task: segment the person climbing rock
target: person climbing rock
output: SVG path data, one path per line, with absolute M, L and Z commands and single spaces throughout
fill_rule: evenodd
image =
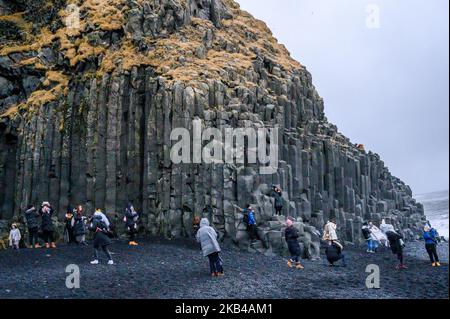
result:
M 388 230 L 387 229 L 386 235 L 389 241 L 390 246 L 393 253 L 393 254 L 397 255 L 398 261 L 399 259 L 399 263 L 396 267 L 396 269 L 405 269 L 409 268 L 404 264 L 403 247 L 404 249 L 403 237 L 400 233 L 400 232 L 395 231 L 393 226 L 391 225 Z
M 75 242 L 79 245 L 86 245 L 85 237 L 86 231 L 86 218 L 83 214 L 83 207 L 80 205 L 76 208 L 74 216 L 72 220 L 72 225 L 73 231 L 75 238 Z
M 138 246 L 138 244 L 135 240 L 135 238 L 137 231 L 137 223 L 139 216 L 132 205 L 130 204 L 129 204 L 126 209 L 124 218 L 125 226 L 129 234 L 129 245 L 132 246 Z
M 110 251 L 109 253 L 108 246 L 112 243 L 108 235 L 109 230 L 107 225 L 104 220 L 103 214 L 100 209 L 97 209 L 92 218 L 89 228 L 90 231 L 94 232 L 94 238 L 93 242 L 94 250 L 94 260 L 89 263 L 94 265 L 99 264 L 99 249 L 101 248 L 107 257 L 109 266 L 114 264 L 112 257 Z
M 283 205 L 282 190 L 279 188 L 275 186 L 273 186 L 273 196 L 275 200 L 274 202 L 275 214 L 277 216 L 281 216 L 282 214 Z
M 54 239 L 54 227 L 52 219 L 53 212 L 53 208 L 51 206 L 49 202 L 43 202 L 39 213 L 40 213 L 41 217 L 41 229 L 46 248 L 56 248 L 56 245 Z
M 438 254 L 437 253 L 437 245 L 438 241 L 437 240 L 438 234 L 436 230 L 429 225 L 425 225 L 424 228 L 423 237 L 425 241 L 425 247 L 430 259 L 431 263 L 433 267 L 439 267 L 441 266 Z
M 210 221 L 206 218 L 202 218 L 200 222 L 200 228 L 197 233 L 196 237 L 197 241 L 201 244 L 202 251 L 204 257 L 208 257 L 210 266 L 210 270 L 211 276 L 215 277 L 224 275 L 223 264 L 222 260 L 220 256 L 221 249 L 219 244 L 217 240 L 217 234 L 215 230 L 210 226 Z
M 343 246 L 337 241 L 330 240 L 327 242 L 327 246 L 325 251 L 326 257 L 330 267 L 336 266 L 334 264 L 340 260 L 342 260 L 342 266 L 345 267 L 347 266 L 345 258 L 345 256 L 343 253 Z
M 328 240 L 336 241 L 338 240 L 337 231 L 337 227 L 335 219 L 332 219 L 326 223 L 324 227 L 323 238 L 321 238 L 325 241 L 330 241 Z
M 372 248 L 372 244 L 371 231 L 368 222 L 364 222 L 362 228 L 362 234 L 367 243 L 367 251 L 368 253 L 372 253 L 373 252 Z
M 38 224 L 39 213 L 33 205 L 28 205 L 27 209 L 25 212 L 25 218 L 28 230 L 29 242 L 29 248 L 40 248 L 41 246 L 39 245 L 38 238 L 39 225 Z
M 21 234 L 19 228 L 18 230 L 17 224 L 13 223 L 11 226 L 11 229 L 9 235 L 9 245 L 15 250 L 19 250 L 19 246 L 21 238 Z
M 74 230 L 73 229 L 72 222 L 74 215 L 74 210 L 69 206 L 65 215 L 65 219 L 64 236 L 64 242 L 69 244 L 75 242 Z
M 286 221 L 285 237 L 291 257 L 288 261 L 287 264 L 289 268 L 292 268 L 294 263 L 295 263 L 297 269 L 304 269 L 304 268 L 300 261 L 301 249 L 298 240 L 299 235 L 297 230 L 294 226 L 294 221 L 290 216 Z
M 254 210 L 250 204 L 248 204 L 244 210 L 243 213 L 244 215 L 243 220 L 247 225 L 247 230 L 251 241 L 254 241 L 259 239 L 257 231 L 257 227 Z

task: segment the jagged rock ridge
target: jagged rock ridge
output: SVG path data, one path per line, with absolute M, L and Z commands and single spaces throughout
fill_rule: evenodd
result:
M 412 237 L 425 218 L 422 205 L 413 200 L 410 188 L 391 174 L 378 155 L 359 150 L 325 118 L 323 101 L 313 86 L 311 76 L 272 35 L 266 25 L 245 12 L 232 0 L 113 0 L 57 1 L 34 0 L 28 1 L 0 1 L 0 114 L 0 219 L 18 218 L 27 204 L 50 200 L 61 216 L 69 204 L 83 203 L 89 212 L 98 206 L 110 214 L 122 211 L 126 201 L 131 201 L 142 212 L 144 231 L 155 235 L 182 236 L 190 234 L 193 215 L 205 211 L 221 234 L 231 238 L 244 247 L 248 247 L 248 239 L 240 215 L 232 204 L 254 203 L 265 247 L 253 247 L 268 252 L 283 250 L 282 219 L 274 217 L 273 200 L 270 196 L 270 185 L 279 183 L 284 191 L 284 214 L 297 217 L 302 244 L 316 254 L 320 237 L 315 233 L 331 215 L 337 218 L 341 238 L 354 242 L 362 241 L 360 230 L 363 219 L 370 219 L 377 222 L 386 217 Z M 173 164 L 170 159 L 170 131 L 176 127 L 192 128 L 192 120 L 198 118 L 205 127 L 280 127 L 279 150 L 280 165 L 277 174 L 258 175 L 257 165 L 199 164 Z M 70 28 L 66 23 L 75 8 L 80 12 L 79 28 Z

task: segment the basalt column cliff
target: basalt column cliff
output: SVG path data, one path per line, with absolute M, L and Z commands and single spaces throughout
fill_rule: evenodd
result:
M 341 238 L 354 242 L 362 241 L 360 232 L 362 221 L 370 219 L 377 223 L 386 217 L 412 237 L 425 218 L 422 206 L 413 199 L 411 189 L 391 174 L 378 155 L 358 149 L 327 120 L 324 113 L 324 103 L 313 86 L 311 76 L 303 66 L 291 58 L 285 47 L 277 42 L 265 24 L 243 11 L 233 0 L 21 0 L 0 2 L 0 220 L 20 219 L 26 204 L 50 200 L 61 218 L 68 205 L 83 204 L 89 212 L 98 206 L 109 214 L 122 213 L 127 201 L 131 201 L 142 215 L 142 228 L 148 235 L 185 236 L 191 233 L 193 215 L 205 214 L 220 232 L 243 247 L 249 246 L 241 215 L 234 205 L 254 204 L 263 246 L 253 248 L 271 252 L 282 250 L 284 246 L 282 218 L 274 218 L 273 199 L 270 192 L 273 183 L 283 187 L 284 215 L 297 216 L 302 244 L 315 254 L 319 240 L 317 232 L 328 218 L 336 217 Z M 170 157 L 172 128 L 191 128 L 193 119 L 201 119 L 203 127 L 240 128 L 279 127 L 279 165 L 276 174 L 260 175 L 258 164 L 173 164 Z

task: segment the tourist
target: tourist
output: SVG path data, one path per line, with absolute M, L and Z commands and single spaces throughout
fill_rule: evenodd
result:
M 200 228 L 200 217 L 196 216 L 193 219 L 193 225 L 192 223 L 193 230 L 192 235 L 195 239 L 197 233 Z
M 64 237 L 64 241 L 69 244 L 75 242 L 74 232 L 73 229 L 72 222 L 74 215 L 74 210 L 73 212 L 70 206 L 69 206 L 65 215 L 65 220 Z
M 424 241 L 425 239 L 425 244 L 426 250 L 428 254 L 433 267 L 439 267 L 441 266 L 439 258 L 437 252 L 437 242 L 438 244 L 437 238 L 438 236 L 437 231 L 428 225 L 425 225 L 423 235 Z
M 135 241 L 135 237 L 137 232 L 137 221 L 139 217 L 138 213 L 135 210 L 133 206 L 129 204 L 126 209 L 125 211 L 125 215 L 123 220 L 125 223 L 126 228 L 129 234 L 129 245 L 132 246 L 138 246 L 138 243 Z
M 374 252 L 373 247 L 373 240 L 372 240 L 370 227 L 368 222 L 364 222 L 362 228 L 362 233 L 364 237 L 367 242 L 367 251 L 368 253 L 372 253 Z
M 39 213 L 40 213 L 42 219 L 41 222 L 41 227 L 42 233 L 46 248 L 56 248 L 56 245 L 54 239 L 54 227 L 52 219 L 53 212 L 53 208 L 51 206 L 49 202 L 43 202 Z
M 41 246 L 39 245 L 38 238 L 38 233 L 39 227 L 37 218 L 39 217 L 39 213 L 33 205 L 28 205 L 27 209 L 25 212 L 25 217 L 28 230 L 29 240 L 29 248 L 40 248 Z
M 325 241 L 336 241 L 338 240 L 337 231 L 337 227 L 335 219 L 332 219 L 326 223 L 324 227 L 324 231 L 323 238 L 321 238 Z
M 201 245 L 202 250 L 204 257 L 208 257 L 210 265 L 210 272 L 213 277 L 222 276 L 224 275 L 222 260 L 220 256 L 221 249 L 219 244 L 217 240 L 217 234 L 215 230 L 211 227 L 208 218 L 203 218 L 200 222 L 200 228 L 197 233 L 196 238 Z
M 377 251 L 379 246 L 382 245 L 387 246 L 387 244 L 386 244 L 388 241 L 386 235 L 376 226 L 371 222 L 370 221 L 369 225 L 371 233 L 371 237 L 373 242 L 372 246 L 373 252 L 376 252 Z
M 101 248 L 107 257 L 109 266 L 114 264 L 112 258 L 110 251 L 109 253 L 108 246 L 112 243 L 108 235 L 109 232 L 107 224 L 104 221 L 103 213 L 98 208 L 93 217 L 89 227 L 90 231 L 94 232 L 94 239 L 93 243 L 94 247 L 94 260 L 90 263 L 94 265 L 99 264 L 99 249 Z
M 72 223 L 73 232 L 74 234 L 76 243 L 80 245 L 87 245 L 85 241 L 86 227 L 86 218 L 83 214 L 83 208 L 80 204 L 75 211 L 74 218 L 73 216 Z
M 247 225 L 247 230 L 251 241 L 259 240 L 258 239 L 257 227 L 254 210 L 250 204 L 249 203 L 243 211 L 244 215 L 244 221 Z
M 400 233 L 400 232 L 395 231 L 393 226 L 391 225 L 388 229 L 386 233 L 387 238 L 388 238 L 391 249 L 393 253 L 393 254 L 397 255 L 398 261 L 399 259 L 399 264 L 395 267 L 398 269 L 407 269 L 407 267 L 404 263 L 403 248 L 404 248 L 403 237 Z
M 273 196 L 275 199 L 274 203 L 275 211 L 275 215 L 277 216 L 281 216 L 282 214 L 283 204 L 283 200 L 282 193 L 281 189 L 275 186 L 273 186 Z
M 15 250 L 19 250 L 19 246 L 21 238 L 21 234 L 19 228 L 18 230 L 17 224 L 13 223 L 11 226 L 11 229 L 9 235 L 9 245 Z
M 289 268 L 293 268 L 293 263 L 295 263 L 297 269 L 305 269 L 300 262 L 301 249 L 298 240 L 299 235 L 297 230 L 294 226 L 294 221 L 290 216 L 286 221 L 285 237 L 291 257 L 288 261 L 287 264 Z
M 343 251 L 343 246 L 339 242 L 331 240 L 327 241 L 327 245 L 325 253 L 330 267 L 336 266 L 334 264 L 340 260 L 342 260 L 342 266 L 345 267 L 347 266 L 345 258 L 345 256 L 342 251 Z
M 382 244 L 383 244 L 387 247 L 389 247 L 389 241 L 388 241 L 386 236 L 386 232 L 390 229 L 391 225 L 387 223 L 385 219 L 382 219 L 382 222 L 380 226 L 380 230 L 383 234 L 385 239 L 384 242 L 382 240 Z

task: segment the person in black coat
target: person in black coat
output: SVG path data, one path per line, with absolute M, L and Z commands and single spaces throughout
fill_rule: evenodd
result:
M 332 240 L 331 240 L 327 242 L 327 246 L 325 252 L 330 268 L 331 266 L 332 268 L 337 261 L 342 260 L 343 266 L 346 267 L 346 263 L 345 256 L 342 251 L 343 251 L 343 247 L 339 242 Z
M 25 217 L 27 225 L 29 237 L 29 248 L 40 248 L 41 246 L 39 245 L 38 238 L 38 233 L 39 227 L 38 223 L 39 213 L 33 205 L 29 205 L 26 210 L 25 213 Z
M 74 209 L 73 211 L 69 205 L 67 212 L 65 216 L 65 221 L 64 238 L 65 242 L 70 244 L 71 243 L 75 242 L 75 238 L 74 233 L 73 224 L 72 222 L 74 217 L 75 211 Z
M 273 188 L 273 196 L 275 200 L 274 205 L 275 210 L 275 214 L 276 216 L 280 216 L 282 215 L 283 203 L 282 193 L 281 189 L 275 186 Z
M 386 233 L 387 238 L 388 238 L 391 249 L 394 255 L 395 254 L 396 254 L 399 261 L 399 265 L 396 266 L 397 269 L 407 269 L 408 267 L 404 264 L 403 249 L 404 246 L 403 241 L 403 236 L 392 228 L 388 231 Z
M 124 219 L 125 225 L 125 226 L 129 234 L 129 245 L 132 246 L 138 246 L 138 244 L 135 240 L 135 238 L 137 231 L 137 221 L 139 217 L 138 213 L 135 211 L 134 207 L 130 204 L 126 207 Z
M 99 249 L 101 248 L 106 255 L 108 259 L 108 264 L 113 265 L 114 263 L 111 255 L 107 247 L 112 243 L 108 235 L 108 227 L 104 221 L 102 215 L 97 211 L 93 217 L 89 227 L 90 231 L 94 232 L 94 238 L 93 242 L 94 248 L 94 260 L 90 263 L 94 265 L 99 264 Z
M 72 223 L 73 233 L 75 237 L 75 241 L 80 245 L 86 245 L 85 238 L 86 230 L 86 226 L 85 222 L 86 218 L 83 214 L 83 209 L 81 205 L 79 205 L 75 211 L 74 218 L 73 216 Z
M 287 263 L 289 268 L 292 268 L 295 261 L 296 265 L 296 268 L 299 269 L 304 269 L 304 268 L 300 262 L 301 249 L 299 244 L 298 241 L 298 236 L 299 238 L 298 230 L 294 227 L 293 223 L 294 225 L 293 219 L 289 218 L 286 220 L 287 227 L 285 230 L 285 237 L 291 257 L 290 259 Z
M 52 219 L 53 212 L 53 208 L 51 206 L 49 202 L 43 202 L 43 203 L 39 212 L 41 216 L 42 220 L 41 221 L 41 229 L 46 248 L 56 248 L 56 246 L 54 240 L 54 227 Z

